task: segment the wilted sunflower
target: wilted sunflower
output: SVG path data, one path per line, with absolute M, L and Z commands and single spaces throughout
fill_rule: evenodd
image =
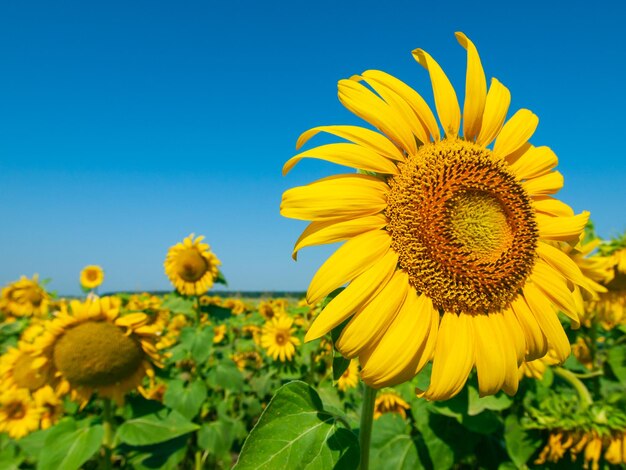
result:
M 217 257 L 211 252 L 208 244 L 202 243 L 204 236 L 200 236 L 194 239 L 194 233 L 169 249 L 164 265 L 166 274 L 179 293 L 186 295 L 201 295 L 207 292 L 213 285 L 219 274 L 218 266 L 221 264 Z
M 306 341 L 320 337 L 352 316 L 336 344 L 346 358 L 359 357 L 364 382 L 375 389 L 411 379 L 432 358 L 432 373 L 425 397 L 432 400 L 448 399 L 460 391 L 473 367 L 477 367 L 480 395 L 492 394 L 503 388 L 510 395 L 518 389 L 518 367 L 522 361 L 542 357 L 552 345 L 561 361 L 569 355 L 571 348 L 555 311 L 559 308 L 578 324 L 575 302 L 566 282 L 583 283 L 581 271 L 565 253 L 545 242 L 578 240 L 589 213 L 575 215 L 570 207 L 551 196 L 563 186 L 562 174 L 554 170 L 558 158 L 548 147 L 535 147 L 528 142 L 537 127 L 538 117 L 522 108 L 505 123 L 510 101 L 509 89 L 493 78 L 489 90 L 475 45 L 463 33 L 456 33 L 457 40 L 467 51 L 466 97 L 462 117 L 454 88 L 436 61 L 421 48 L 412 52 L 415 59 L 429 71 L 443 135 L 429 106 L 417 92 L 393 76 L 373 69 L 339 83 L 339 98 L 343 105 L 381 132 L 355 126 L 325 126 L 313 128 L 300 136 L 297 148 L 322 131 L 350 141 L 319 146 L 296 155 L 283 166 L 286 174 L 303 158 L 316 158 L 362 170 L 361 174 L 341 174 L 284 192 L 280 212 L 287 217 L 312 221 L 295 244 L 293 256 L 303 247 L 347 240 L 319 269 L 308 288 L 307 300 L 312 305 L 346 282 L 348 286 L 327 305 L 307 332 Z M 459 133 L 463 116 L 463 137 Z
M 385 413 L 395 413 L 400 415 L 404 420 L 406 417 L 406 410 L 410 409 L 410 405 L 404 400 L 394 391 L 390 390 L 382 393 L 376 398 L 374 406 L 374 419 L 377 419 Z
M 14 389 L 0 393 L 0 432 L 4 432 L 8 433 L 10 437 L 17 439 L 23 437 L 39 428 L 40 420 L 43 410 L 34 403 L 28 391 L 24 389 Z
M 295 328 L 292 329 L 293 319 L 285 315 L 274 317 L 274 318 L 266 323 L 263 328 L 263 332 L 261 338 L 261 346 L 266 349 L 268 355 L 275 360 L 279 359 L 281 362 L 290 361 L 295 353 L 295 346 L 300 345 L 300 340 L 294 336 Z
M 161 358 L 154 344 L 159 334 L 148 322 L 148 318 L 143 312 L 119 316 L 120 300 L 107 297 L 90 299 L 84 302 L 74 301 L 70 302 L 70 312 L 60 312 L 56 318 L 48 322 L 45 333 L 36 340 L 34 346 L 37 351 L 36 367 L 49 370 L 53 377 L 56 391 L 60 394 L 71 392 L 73 398 L 85 405 L 95 391 L 101 397 L 108 397 L 120 404 L 128 391 L 136 388 L 143 391 L 142 383 L 145 376 L 154 377 L 153 364 L 162 368 Z
M 101 285 L 104 279 L 104 273 L 103 269 L 99 266 L 95 265 L 91 265 L 84 267 L 80 274 L 80 283 L 83 288 L 88 289 L 93 289 Z
M 583 468 L 588 469 L 597 470 L 600 468 L 599 463 L 602 453 L 603 445 L 607 444 L 607 459 L 610 463 L 614 458 L 617 464 L 622 462 L 621 458 L 618 459 L 614 454 L 614 448 L 609 452 L 610 443 L 616 442 L 620 443 L 618 439 L 604 439 L 595 432 L 569 431 L 555 430 L 550 435 L 547 443 L 534 463 L 538 465 L 543 465 L 547 462 L 555 463 L 562 459 L 567 451 L 569 452 L 572 461 L 576 460 L 579 453 L 584 450 L 583 456 L 584 462 Z
M 350 360 L 349 365 L 337 381 L 337 386 L 340 391 L 345 391 L 351 388 L 356 388 L 358 384 L 359 380 L 359 373 L 357 360 Z
M 6 315 L 19 317 L 32 316 L 42 317 L 48 314 L 50 299 L 48 294 L 39 282 L 38 275 L 35 274 L 31 280 L 25 276 L 3 288 L 0 297 L 0 312 Z

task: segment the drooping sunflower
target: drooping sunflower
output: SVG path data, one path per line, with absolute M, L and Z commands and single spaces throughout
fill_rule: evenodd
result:
M 431 400 L 446 400 L 460 391 L 474 365 L 477 370 L 481 396 L 503 389 L 511 395 L 518 389 L 518 367 L 522 361 L 543 357 L 551 345 L 561 362 L 570 354 L 570 346 L 556 313 L 559 308 L 577 324 L 576 307 L 567 280 L 579 285 L 584 280 L 578 267 L 565 253 L 545 242 L 558 241 L 576 242 L 588 219 L 588 213 L 575 215 L 570 207 L 552 197 L 563 185 L 562 175 L 554 170 L 558 157 L 548 148 L 529 144 L 539 120 L 530 110 L 520 109 L 506 122 L 511 93 L 495 78 L 488 89 L 479 55 L 473 43 L 462 32 L 455 35 L 467 52 L 467 73 L 464 109 L 462 116 L 454 88 L 436 60 L 419 48 L 412 55 L 429 72 L 443 135 L 429 106 L 417 92 L 393 76 L 373 69 L 338 83 L 339 98 L 343 105 L 376 128 L 379 132 L 356 126 L 324 126 L 314 128 L 299 136 L 297 149 L 317 133 L 325 132 L 349 141 L 307 149 L 290 159 L 283 168 L 284 175 L 302 158 L 316 158 L 358 169 L 362 172 L 332 176 L 284 192 L 281 205 L 282 216 L 311 221 L 295 244 L 293 256 L 303 247 L 347 240 L 317 271 L 306 294 L 309 305 L 317 302 L 338 287 L 348 284 L 320 313 L 306 335 L 306 341 L 320 337 L 350 317 L 336 345 L 346 358 L 359 357 L 364 382 L 375 389 L 412 379 L 432 358 L 430 385 L 422 395 Z
M 0 313 L 10 316 L 21 317 L 33 316 L 38 317 L 43 317 L 47 315 L 49 310 L 50 298 L 48 294 L 39 282 L 38 274 L 35 274 L 31 280 L 25 276 L 3 288 L 0 297 Z
M 35 341 L 34 346 L 36 352 L 35 367 L 49 370 L 52 377 L 55 390 L 60 395 L 71 391 L 72 398 L 85 405 L 95 391 L 101 397 L 111 398 L 121 405 L 126 393 L 133 389 L 143 390 L 142 383 L 145 376 L 153 379 L 154 375 L 153 364 L 162 368 L 162 358 L 155 346 L 159 332 L 149 323 L 149 319 L 143 312 L 119 316 L 120 303 L 118 299 L 109 297 L 89 299 L 85 302 L 71 301 L 69 312 L 59 312 L 58 316 L 46 324 L 46 332 Z
M 39 428 L 42 409 L 34 403 L 28 391 L 24 389 L 13 389 L 0 393 L 0 432 L 4 432 L 8 433 L 10 437 L 17 439 L 23 437 Z
M 295 328 L 292 328 L 293 323 L 293 319 L 286 315 L 281 315 L 273 318 L 264 325 L 261 340 L 261 346 L 266 349 L 267 354 L 275 360 L 279 360 L 282 362 L 291 361 L 295 353 L 295 346 L 300 345 L 300 340 L 294 336 Z
M 101 285 L 104 279 L 104 273 L 103 269 L 99 266 L 95 265 L 90 265 L 85 267 L 84 267 L 80 274 L 80 283 L 83 288 L 88 289 L 93 289 Z
M 377 419 L 385 413 L 395 413 L 400 415 L 404 420 L 406 417 L 406 410 L 410 409 L 410 405 L 393 390 L 389 390 L 382 393 L 376 398 L 374 406 L 374 419 Z
M 215 255 L 211 252 L 208 244 L 202 242 L 204 235 L 194 238 L 194 234 L 191 235 L 169 249 L 164 265 L 166 274 L 179 293 L 186 295 L 201 295 L 207 292 L 213 285 L 219 274 L 218 267 L 221 263 Z
M 340 391 L 345 391 L 351 388 L 356 388 L 358 384 L 359 380 L 359 373 L 357 360 L 352 359 L 346 369 L 337 381 L 337 386 Z

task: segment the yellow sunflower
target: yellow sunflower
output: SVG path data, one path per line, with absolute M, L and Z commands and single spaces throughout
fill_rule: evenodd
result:
M 443 135 L 429 106 L 417 92 L 393 76 L 372 69 L 339 83 L 339 98 L 343 105 L 381 132 L 355 126 L 321 126 L 305 132 L 297 141 L 297 148 L 321 131 L 350 141 L 319 146 L 293 156 L 282 169 L 285 174 L 302 158 L 316 158 L 358 169 L 361 173 L 336 175 L 284 192 L 281 205 L 282 216 L 312 221 L 294 245 L 293 257 L 303 247 L 347 240 L 317 271 L 306 294 L 309 304 L 315 304 L 339 286 L 349 285 L 322 310 L 304 338 L 308 341 L 319 337 L 351 317 L 336 344 L 346 358 L 359 357 L 364 382 L 375 389 L 412 379 L 432 358 L 430 385 L 422 394 L 429 400 L 446 400 L 461 391 L 473 366 L 477 369 L 480 395 L 490 395 L 503 388 L 510 395 L 518 389 L 518 367 L 523 361 L 543 357 L 551 345 L 562 362 L 570 354 L 570 346 L 556 313 L 559 308 L 577 324 L 576 304 L 566 281 L 579 284 L 585 281 L 577 265 L 549 241 L 576 242 L 588 219 L 588 213 L 575 215 L 570 207 L 551 196 L 563 186 L 562 174 L 554 170 L 558 157 L 548 148 L 529 144 L 539 119 L 525 108 L 518 111 L 505 123 L 511 93 L 495 78 L 488 89 L 476 46 L 462 33 L 457 33 L 458 42 L 467 50 L 466 98 L 462 117 L 454 88 L 436 61 L 422 49 L 413 50 L 413 57 L 429 72 Z M 458 135 L 463 117 L 463 136 Z
M 0 377 L 2 380 L 2 390 L 7 390 L 11 388 L 19 388 L 26 389 L 32 392 L 42 387 L 48 383 L 49 377 L 49 371 L 41 368 L 35 368 L 35 349 L 32 344 L 20 340 L 17 347 L 10 347 L 5 354 L 0 357 Z
M 127 392 L 136 388 L 141 392 L 143 379 L 146 375 L 152 380 L 154 376 L 153 364 L 162 368 L 161 357 L 155 345 L 159 333 L 149 323 L 149 319 L 143 312 L 119 316 L 120 299 L 107 297 L 89 299 L 84 302 L 74 301 L 70 302 L 70 312 L 59 312 L 58 316 L 46 324 L 46 332 L 35 341 L 34 345 L 36 352 L 35 366 L 44 370 L 48 369 L 53 377 L 56 390 L 60 395 L 70 391 L 73 398 L 85 405 L 95 391 L 101 397 L 111 398 L 121 405 Z
M 40 419 L 40 428 L 43 430 L 47 429 L 55 424 L 62 417 L 64 409 L 62 401 L 58 395 L 54 391 L 51 386 L 47 385 L 33 392 L 33 397 L 36 405 L 40 408 L 42 413 Z
M 43 317 L 47 315 L 49 310 L 50 297 L 39 282 L 38 275 L 34 275 L 32 279 L 22 276 L 19 280 L 14 282 L 3 288 L 0 294 L 0 312 L 10 316 L 21 317 L 32 316 Z
M 626 248 L 622 248 L 613 252 L 610 258 L 612 266 L 613 276 L 608 282 L 604 282 L 607 291 L 599 294 L 599 298 L 589 303 L 589 310 L 591 315 L 596 317 L 603 328 L 609 330 L 620 324 L 626 323 L 626 261 Z
M 90 265 L 85 267 L 84 267 L 80 274 L 80 283 L 83 288 L 88 289 L 93 289 L 101 285 L 104 279 L 104 273 L 103 269 L 99 266 L 95 265 Z
M 213 339 L 213 343 L 215 344 L 219 343 L 224 339 L 226 334 L 227 328 L 226 324 L 220 324 L 222 325 L 214 326 L 213 329 L 214 334 Z
M 240 315 L 246 312 L 246 306 L 243 300 L 239 299 L 229 298 L 222 303 L 222 307 L 229 309 L 233 315 Z
M 282 362 L 291 361 L 295 353 L 295 346 L 300 345 L 300 340 L 294 336 L 295 328 L 292 329 L 293 319 L 285 315 L 275 317 L 266 323 L 263 329 L 261 340 L 261 346 L 266 349 L 267 354 L 275 360 L 279 359 Z
M 550 349 L 544 357 L 530 361 L 526 361 L 521 364 L 518 370 L 518 377 L 520 381 L 524 377 L 533 378 L 540 381 L 542 379 L 547 368 L 557 364 L 560 362 L 556 356 L 554 350 Z
M 0 393 L 0 432 L 4 432 L 8 433 L 10 437 L 17 439 L 23 437 L 39 428 L 40 420 L 42 413 L 42 409 L 35 404 L 32 400 L 28 390 L 22 389 L 14 389 Z
M 338 389 L 345 392 L 347 390 L 351 388 L 356 388 L 358 384 L 359 380 L 359 375 L 358 364 L 356 360 L 351 360 L 348 366 L 344 372 L 337 381 L 337 385 Z
M 184 295 L 201 295 L 207 292 L 213 285 L 219 274 L 218 267 L 221 263 L 218 259 L 210 250 L 209 245 L 202 243 L 203 235 L 195 238 L 193 233 L 189 237 L 169 249 L 164 265 L 166 274 L 178 292 Z
M 534 463 L 537 465 L 543 465 L 547 462 L 555 463 L 562 459 L 567 451 L 569 453 L 572 461 L 576 460 L 579 453 L 584 450 L 583 457 L 584 461 L 583 468 L 587 469 L 598 470 L 603 448 L 606 446 L 605 458 L 608 462 L 618 464 L 626 461 L 626 458 L 618 454 L 618 447 L 622 440 L 622 436 L 618 434 L 611 436 L 607 439 L 600 436 L 595 432 L 569 431 L 555 430 L 550 435 L 547 443 Z
M 247 366 L 255 370 L 260 369 L 263 363 L 261 357 L 257 351 L 246 351 L 242 352 L 236 352 L 230 357 L 237 366 L 239 370 L 244 371 Z
M 406 410 L 410 409 L 410 405 L 395 392 L 391 390 L 382 393 L 376 398 L 374 406 L 374 419 L 378 419 L 382 414 L 389 413 L 395 413 L 400 415 L 404 420 L 406 417 Z

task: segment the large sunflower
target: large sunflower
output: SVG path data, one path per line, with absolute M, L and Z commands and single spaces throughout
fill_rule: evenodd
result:
M 182 241 L 169 249 L 164 265 L 166 274 L 179 293 L 186 295 L 201 295 L 207 292 L 213 285 L 215 280 L 219 274 L 218 266 L 221 264 L 217 257 L 210 251 L 208 244 L 202 243 L 204 237 L 200 236 L 194 239 L 194 233 Z
M 135 388 L 143 390 L 142 383 L 145 376 L 154 377 L 153 364 L 161 367 L 161 357 L 154 345 L 159 333 L 149 322 L 149 318 L 144 313 L 136 313 L 119 316 L 120 301 L 115 298 L 106 297 L 89 299 L 84 302 L 74 301 L 70 302 L 70 312 L 59 312 L 56 318 L 48 322 L 45 333 L 34 342 L 36 353 L 35 366 L 47 371 L 53 378 L 53 384 L 59 394 L 71 392 L 72 397 L 85 405 L 95 391 L 101 396 L 110 398 L 121 404 L 126 393 Z
M 345 107 L 377 128 L 379 132 L 356 126 L 321 126 L 305 132 L 297 141 L 297 148 L 321 131 L 350 141 L 319 146 L 296 155 L 283 166 L 284 174 L 303 158 L 316 158 L 362 170 L 357 174 L 341 174 L 284 192 L 280 212 L 287 217 L 312 221 L 295 244 L 293 256 L 303 247 L 347 240 L 320 268 L 309 285 L 307 300 L 312 305 L 340 286 L 349 285 L 323 309 L 307 333 L 306 340 L 316 339 L 351 317 L 336 344 L 347 358 L 359 357 L 363 380 L 375 389 L 409 380 L 432 359 L 432 373 L 425 397 L 432 400 L 448 399 L 461 390 L 472 368 L 476 366 L 481 396 L 503 390 L 513 394 L 518 386 L 518 367 L 522 361 L 542 357 L 552 345 L 561 362 L 570 354 L 570 345 L 555 313 L 558 308 L 578 323 L 575 303 L 567 282 L 584 283 L 580 270 L 568 256 L 548 242 L 555 241 L 576 242 L 588 218 L 588 213 L 575 215 L 570 207 L 551 196 L 562 187 L 563 177 L 556 171 L 557 157 L 548 147 L 535 147 L 528 142 L 538 124 L 538 118 L 525 108 L 518 111 L 505 123 L 511 93 L 495 78 L 488 89 L 477 49 L 463 33 L 455 34 L 459 42 L 467 51 L 467 73 L 464 109 L 462 116 L 454 88 L 437 62 L 421 48 L 412 52 L 415 59 L 429 72 L 443 135 L 429 106 L 417 92 L 393 76 L 374 69 L 338 83 L 339 98 Z M 458 135 L 463 117 L 463 136 Z

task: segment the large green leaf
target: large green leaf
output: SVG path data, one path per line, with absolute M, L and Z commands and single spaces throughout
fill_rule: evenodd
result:
M 197 379 L 185 386 L 184 381 L 176 380 L 169 382 L 167 389 L 164 395 L 164 404 L 169 407 L 177 411 L 186 418 L 190 420 L 194 418 L 200 410 L 204 401 L 207 396 L 207 386 L 201 379 Z
M 370 467 L 374 469 L 379 469 L 387 468 L 397 470 L 416 470 L 424 468 L 419 459 L 416 446 L 410 435 L 410 428 L 405 420 L 397 414 L 390 413 L 382 416 L 373 423 L 370 454 Z
M 164 300 L 162 304 L 162 308 L 170 310 L 174 314 L 182 314 L 191 318 L 194 318 L 196 314 L 194 304 L 196 299 L 189 297 L 185 297 L 180 295 L 176 293 L 174 293 L 167 296 Z
M 0 450 L 0 470 L 18 470 L 21 464 L 24 460 L 24 456 L 20 454 L 17 448 L 13 445 L 8 445 Z
M 191 432 L 199 428 L 197 424 L 191 422 L 175 410 L 167 414 L 167 410 L 163 410 L 156 413 L 146 415 L 139 418 L 128 420 L 119 427 L 117 433 L 117 437 L 120 441 L 133 446 L 140 446 L 160 443 Z
M 618 379 L 622 384 L 626 384 L 626 345 L 622 345 L 620 346 L 612 347 L 608 353 L 608 362 L 613 372 Z
M 204 424 L 203 424 L 198 433 L 198 443 L 199 447 L 214 455 L 218 455 L 230 452 L 233 442 L 235 438 L 234 434 L 233 423 L 226 420 L 222 420 Z
M 191 327 L 184 327 L 181 331 L 179 338 L 179 342 L 182 347 L 189 352 L 194 361 L 199 364 L 205 362 L 211 354 L 213 337 L 214 335 L 211 327 L 206 327 L 202 329 Z
M 104 429 L 102 425 L 95 425 L 80 427 L 77 422 L 71 419 L 67 419 L 60 422 L 47 433 L 44 445 L 42 449 L 37 467 L 38 470 L 77 470 L 94 455 L 100 448 L 104 434 Z
M 542 440 L 538 437 L 534 431 L 523 429 L 516 415 L 512 414 L 505 419 L 505 431 L 504 435 L 506 448 L 511 459 L 518 468 L 524 467 L 529 458 L 531 457 L 541 444 Z
M 181 436 L 162 443 L 146 446 L 136 447 L 124 446 L 120 449 L 120 453 L 128 457 L 128 462 L 134 470 L 174 470 L 178 469 L 187 452 L 188 440 L 186 436 Z
M 316 391 L 304 382 L 294 381 L 285 385 L 278 390 L 245 442 L 235 468 L 239 470 L 270 470 L 282 468 L 330 469 L 328 468 L 357 469 L 359 462 L 359 449 L 357 437 L 350 431 L 339 426 L 337 417 L 325 411 L 322 403 Z
M 219 388 L 236 392 L 240 392 L 243 388 L 244 382 L 243 376 L 233 361 L 227 359 L 223 359 L 214 367 L 207 372 L 207 382 L 211 388 Z
M 512 399 L 502 392 L 495 395 L 486 396 L 481 398 L 477 389 L 472 386 L 468 386 L 468 407 L 467 414 L 471 416 L 477 415 L 485 410 L 489 410 L 500 411 L 508 408 L 512 405 L 513 401 Z

